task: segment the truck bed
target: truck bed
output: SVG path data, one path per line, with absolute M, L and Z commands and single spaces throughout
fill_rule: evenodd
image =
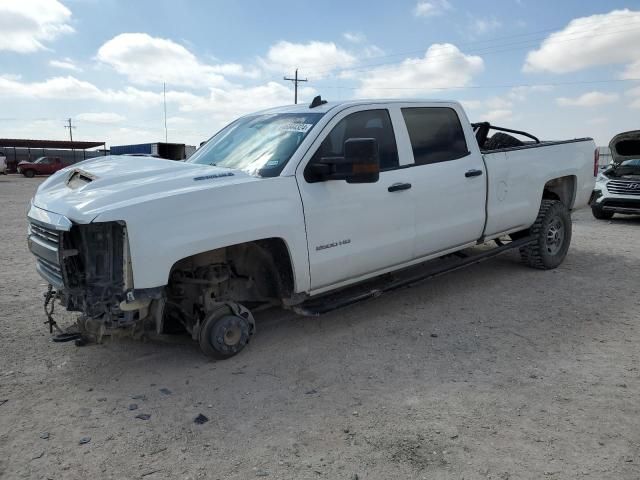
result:
M 570 180 L 564 196 L 559 192 L 560 199 L 571 210 L 582 208 L 587 205 L 593 186 L 593 166 L 595 145 L 591 137 L 560 141 L 542 141 L 538 143 L 526 143 L 522 145 L 482 151 L 487 173 L 487 223 L 485 229 L 485 237 L 489 238 L 496 233 L 503 232 L 515 225 L 526 229 L 535 220 L 545 185 L 555 178 L 566 178 Z

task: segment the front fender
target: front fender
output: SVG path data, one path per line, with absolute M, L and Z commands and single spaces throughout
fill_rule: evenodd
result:
M 306 235 L 301 201 L 294 177 L 274 177 L 252 182 L 223 186 L 214 189 L 177 193 L 105 212 L 96 217 L 95 222 L 120 220 L 126 222 L 131 256 L 134 289 L 153 288 L 166 285 L 173 265 L 179 260 L 197 254 L 242 243 L 269 238 L 280 238 L 284 240 L 290 253 L 296 292 L 308 291 L 310 286 Z

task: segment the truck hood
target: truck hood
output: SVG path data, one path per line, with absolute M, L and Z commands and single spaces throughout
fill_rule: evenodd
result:
M 627 160 L 636 159 L 640 159 L 640 130 L 632 131 L 621 133 L 613 137 L 609 144 L 610 152 L 611 150 L 612 160 L 614 164 L 619 164 Z
M 149 157 L 107 156 L 83 161 L 61 170 L 40 185 L 33 200 L 36 207 L 63 215 L 78 223 L 89 223 L 99 215 L 104 212 L 165 197 L 207 189 L 219 188 L 226 185 L 257 181 L 261 179 L 249 175 L 242 171 L 217 167 Z

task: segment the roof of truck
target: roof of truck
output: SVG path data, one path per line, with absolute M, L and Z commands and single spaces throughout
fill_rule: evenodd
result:
M 259 113 L 305 113 L 310 112 L 325 113 L 337 107 L 343 108 L 362 105 L 373 104 L 390 104 L 425 103 L 445 103 L 449 104 L 458 102 L 450 100 L 418 99 L 396 99 L 364 99 L 340 101 L 333 101 L 322 104 L 315 107 L 311 108 L 309 103 L 302 103 L 295 105 L 289 105 L 271 108 L 262 111 Z

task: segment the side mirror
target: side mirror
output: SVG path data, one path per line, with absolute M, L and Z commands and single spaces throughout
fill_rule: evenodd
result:
M 377 140 L 373 138 L 350 138 L 345 141 L 344 148 L 345 163 L 347 168 L 351 167 L 351 172 L 346 172 L 346 183 L 374 183 L 379 180 L 380 166 Z
M 379 179 L 379 154 L 377 141 L 373 138 L 349 138 L 344 143 L 344 157 L 323 157 L 309 165 L 305 172 L 305 177 L 308 182 L 312 183 L 330 180 L 344 180 L 348 183 L 376 183 Z

